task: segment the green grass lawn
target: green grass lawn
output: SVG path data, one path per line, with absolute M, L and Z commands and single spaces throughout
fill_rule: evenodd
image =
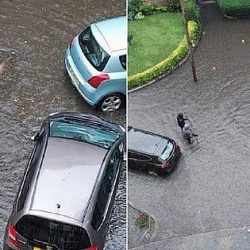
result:
M 236 16 L 250 16 L 250 0 L 218 0 L 218 4 L 227 15 Z
M 161 13 L 148 16 L 141 20 L 137 20 L 129 21 L 128 29 L 130 34 L 134 35 L 133 36 L 132 44 L 128 48 L 128 74 L 129 76 L 143 71 L 155 65 L 160 62 L 171 54 L 171 52 L 177 48 L 184 35 L 184 29 L 183 24 L 182 17 L 181 13 Z

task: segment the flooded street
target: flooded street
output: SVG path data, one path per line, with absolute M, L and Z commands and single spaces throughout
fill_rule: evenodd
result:
M 1 130 L 0 159 L 0 247 L 1 250 L 5 227 L 12 208 L 12 204 L 33 146 L 30 136 L 39 129 L 43 119 L 51 113 L 62 111 L 78 111 L 97 114 L 119 123 L 125 126 L 125 109 L 118 112 L 105 114 L 97 112 L 87 105 L 67 78 L 65 73 L 63 60 L 64 50 L 71 39 L 80 32 L 91 22 L 101 19 L 124 14 L 126 6 L 125 1 L 108 0 L 104 2 L 99 0 L 77 1 L 51 1 L 1 0 L 0 7 L 0 18 L 1 22 L 0 35 L 0 123 Z M 123 176 L 118 192 L 110 232 L 108 236 L 107 249 L 124 249 L 125 235 L 125 177 Z M 113 247 L 116 242 L 116 248 Z
M 215 4 L 202 5 L 203 34 L 199 45 L 194 54 L 197 71 L 198 83 L 193 83 L 190 62 L 185 63 L 170 75 L 143 89 L 129 94 L 129 125 L 136 127 L 153 131 L 171 137 L 177 141 L 183 153 L 177 168 L 169 177 L 161 178 L 145 174 L 129 171 L 129 200 L 137 207 L 145 210 L 156 218 L 158 225 L 155 241 L 168 239 L 171 246 L 171 239 L 178 241 L 178 237 L 197 235 L 228 229 L 237 228 L 241 229 L 250 227 L 250 202 L 249 198 L 250 184 L 249 152 L 250 146 L 250 72 L 249 68 L 250 56 L 250 19 L 230 20 L 223 17 Z M 190 119 L 195 130 L 199 135 L 199 144 L 188 146 L 183 142 L 180 130 L 176 122 L 176 117 L 179 112 L 186 114 Z M 236 248 L 223 248 L 222 242 L 215 237 L 213 241 L 215 243 L 214 248 L 209 248 L 206 244 L 194 249 L 246 249 L 240 246 L 241 238 L 234 241 L 240 245 Z M 180 244 L 175 249 L 189 249 Z M 223 240 L 230 246 L 230 237 Z M 147 249 L 158 249 L 152 247 Z

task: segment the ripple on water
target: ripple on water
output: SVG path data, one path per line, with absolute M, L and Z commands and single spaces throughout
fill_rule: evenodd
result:
M 48 114 L 61 111 L 78 111 L 100 115 L 124 125 L 125 121 L 125 110 L 111 114 L 103 114 L 91 108 L 85 103 L 64 74 L 63 55 L 69 40 L 84 29 L 89 23 L 99 19 L 125 14 L 125 1 L 107 0 L 108 1 L 94 0 L 83 1 L 79 0 L 71 1 L 34 1 L 24 0 L 22 1 L 2 1 L 0 11 L 1 20 L 0 53 L 0 112 L 1 141 L 0 148 L 0 184 L 0 249 L 2 242 L 6 223 L 12 208 L 12 204 L 32 149 L 32 144 L 28 138 L 39 129 L 42 121 Z M 107 237 L 107 249 L 124 249 L 125 233 L 125 181 L 122 180 L 119 185 L 117 198 L 111 220 L 111 228 Z
M 115 204 L 113 209 L 112 214 L 110 221 L 110 225 L 109 232 L 106 238 L 106 242 L 105 247 L 106 250 L 112 249 L 119 250 L 123 250 L 125 249 L 126 241 L 125 237 L 122 236 L 126 235 L 126 172 L 124 171 L 120 179 L 120 184 L 119 184 L 115 200 Z

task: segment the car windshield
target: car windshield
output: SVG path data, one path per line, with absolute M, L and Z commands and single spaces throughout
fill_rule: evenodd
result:
M 52 221 L 42 218 L 34 216 L 25 216 L 17 223 L 16 228 L 17 232 L 23 237 L 28 240 L 29 244 L 37 248 L 42 249 L 46 249 L 47 245 L 56 246 L 60 249 L 69 250 L 77 250 L 84 249 L 90 247 L 90 240 L 88 235 L 86 231 L 82 228 L 75 226 L 54 221 Z
M 168 143 L 164 150 L 160 156 L 159 159 L 164 161 L 168 159 L 173 149 L 174 145 L 170 142 L 168 142 Z
M 103 128 L 99 128 L 95 126 L 91 126 L 80 124 L 67 123 L 63 122 L 59 122 L 55 121 L 50 123 L 50 136 L 52 137 L 56 137 L 72 139 L 81 141 L 96 145 L 106 149 L 110 147 L 117 139 L 119 135 L 116 133 L 112 131 L 104 130 Z
M 103 70 L 110 56 L 109 55 L 97 42 L 94 37 L 92 33 L 90 28 L 87 28 L 79 37 L 79 42 L 83 52 L 85 56 L 88 60 L 96 69 L 100 71 Z

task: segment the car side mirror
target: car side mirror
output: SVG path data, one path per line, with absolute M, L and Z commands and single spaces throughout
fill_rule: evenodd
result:
M 35 133 L 37 134 L 31 136 L 31 140 L 34 142 L 36 142 L 39 138 L 39 133 Z

